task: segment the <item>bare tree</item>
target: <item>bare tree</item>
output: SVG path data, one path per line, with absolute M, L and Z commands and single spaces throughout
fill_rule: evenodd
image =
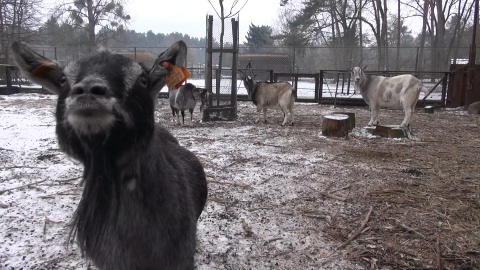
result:
M 219 73 L 221 74 L 222 69 L 223 55 L 222 51 L 224 46 L 224 41 L 225 23 L 225 19 L 232 18 L 238 15 L 243 8 L 248 2 L 248 0 L 245 1 L 243 5 L 240 5 L 240 1 L 238 0 L 233 0 L 233 1 L 230 8 L 228 13 L 226 15 L 225 13 L 225 9 L 224 4 L 225 0 L 218 0 L 220 12 L 217 8 L 211 1 L 212 0 L 207 0 L 212 7 L 215 11 L 218 17 L 220 18 L 221 22 L 220 45 L 219 64 L 218 69 L 219 67 Z
M 15 40 L 22 41 L 30 41 L 34 39 L 36 31 L 41 25 L 42 7 L 42 0 L 0 0 L 0 39 L 1 51 Z
M 60 12 L 65 12 L 69 16 L 64 18 L 65 22 L 85 31 L 88 39 L 88 43 L 91 48 L 95 47 L 106 38 L 112 36 L 111 34 L 116 31 L 124 28 L 130 19 L 129 15 L 125 13 L 123 5 L 124 5 L 124 0 L 74 0 L 73 2 L 61 5 L 56 9 Z M 101 30 L 98 34 L 95 28 L 100 27 Z
M 423 26 L 421 35 L 419 59 L 420 70 L 423 69 L 424 61 L 424 47 L 426 42 L 425 38 L 429 37 L 431 44 L 431 70 L 437 70 L 442 71 L 447 70 L 451 56 L 456 54 L 460 40 L 465 30 L 472 15 L 472 8 L 475 1 L 463 0 L 414 0 L 413 3 L 409 1 L 409 6 L 414 8 L 423 18 Z M 448 30 L 454 31 L 447 40 L 446 29 L 448 22 L 452 28 Z

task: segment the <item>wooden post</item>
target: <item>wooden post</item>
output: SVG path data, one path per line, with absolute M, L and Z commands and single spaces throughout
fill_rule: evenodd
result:
M 348 123 L 349 116 L 344 114 L 329 114 L 331 115 L 326 115 L 323 117 L 322 128 L 322 135 L 327 136 L 342 137 L 346 137 L 348 136 L 349 126 L 349 121 Z

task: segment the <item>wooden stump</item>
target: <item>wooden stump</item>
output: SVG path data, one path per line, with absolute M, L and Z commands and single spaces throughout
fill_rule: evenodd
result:
M 326 115 L 323 117 L 322 128 L 322 135 L 327 136 L 341 137 L 345 137 L 348 135 L 349 127 L 349 116 L 344 114 L 329 114 L 331 115 Z
M 467 112 L 468 110 L 468 114 L 480 114 L 480 101 L 476 101 L 478 102 L 471 103 L 468 107 Z
M 332 114 L 340 114 L 347 115 L 349 117 L 348 120 L 348 130 L 350 131 L 354 129 L 355 128 L 356 122 L 355 113 L 353 112 L 335 112 Z
M 423 112 L 431 114 L 434 113 L 434 107 L 432 106 L 425 106 L 424 109 L 425 111 Z
M 386 125 L 384 126 L 380 125 L 376 125 L 378 126 L 367 127 L 365 128 L 367 132 L 368 132 L 373 135 L 384 137 L 397 138 L 408 138 L 410 133 L 408 128 L 404 127 L 400 127 L 395 125 Z

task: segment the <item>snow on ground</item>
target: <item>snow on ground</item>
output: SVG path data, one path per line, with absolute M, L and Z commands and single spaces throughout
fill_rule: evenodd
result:
M 355 192 L 385 183 L 385 170 L 376 168 L 397 155 L 384 155 L 374 163 L 369 162 L 376 152 L 371 148 L 383 145 L 393 148 L 397 145 L 402 151 L 409 142 L 385 139 L 379 141 L 356 127 L 349 139 L 328 138 L 321 135 L 321 116 L 342 109 L 313 104 L 296 104 L 296 126 L 281 127 L 282 115 L 277 111 L 268 111 L 269 123 L 254 123 L 255 113 L 254 105 L 249 102 L 240 102 L 238 109 L 239 121 L 198 123 L 198 110 L 193 125 L 175 126 L 166 100 L 160 100 L 156 118 L 159 123 L 168 127 L 184 146 L 196 154 L 203 163 L 209 182 L 209 199 L 198 224 L 196 265 L 198 269 L 368 269 L 368 265 L 352 260 L 347 250 L 335 248 L 341 243 L 335 235 L 329 235 L 338 220 L 362 220 L 367 210 L 363 205 L 336 199 L 325 199 L 321 192 L 328 191 L 339 197 L 356 196 Z M 79 256 L 75 242 L 67 246 L 68 224 L 79 200 L 81 192 L 80 179 L 82 167 L 60 151 L 56 143 L 54 118 L 55 96 L 35 94 L 17 94 L 0 97 L 0 224 L 0 269 L 89 269 L 89 263 Z M 417 122 L 431 126 L 444 119 L 439 115 L 415 114 L 413 121 L 414 131 L 420 130 L 420 136 L 430 136 L 430 132 Z M 403 118 L 403 111 L 382 111 L 379 119 L 399 123 Z M 357 113 L 357 127 L 368 123 L 368 110 L 364 108 L 350 108 Z M 359 227 L 353 225 L 341 230 L 345 235 Z M 411 144 L 412 152 L 428 145 Z M 459 112 L 451 118 L 462 117 L 463 113 Z M 397 173 L 391 177 L 404 176 Z
M 159 121 L 168 126 L 185 147 L 197 154 L 204 164 L 209 180 L 210 198 L 198 225 L 198 254 L 196 258 L 198 269 L 208 269 L 277 268 L 279 264 L 290 270 L 302 264 L 302 269 L 317 268 L 315 261 L 324 261 L 326 270 L 335 267 L 356 269 L 324 240 L 314 224 L 300 219 L 290 211 L 286 202 L 302 200 L 302 175 L 308 172 L 314 177 L 316 164 L 323 162 L 327 157 L 321 149 L 290 149 L 283 146 L 298 143 L 301 138 L 289 135 L 290 127 L 277 134 L 278 124 L 267 128 L 253 123 L 243 124 L 241 119 L 238 123 L 196 123 L 194 127 L 173 127 L 165 101 L 160 101 L 163 111 L 158 112 Z M 89 263 L 80 257 L 75 244 L 67 245 L 68 224 L 79 200 L 81 188 L 80 184 L 81 166 L 58 149 L 54 128 L 55 95 L 18 94 L 3 97 L 0 101 L 0 161 L 0 269 L 86 269 Z M 298 255 L 298 251 L 312 254 L 307 257 Z M 300 162 L 302 166 L 292 170 L 292 165 Z M 271 215 L 273 209 L 276 213 Z

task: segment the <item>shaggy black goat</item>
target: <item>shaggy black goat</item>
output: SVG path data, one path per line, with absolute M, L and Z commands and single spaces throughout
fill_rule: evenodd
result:
M 154 123 L 154 109 L 158 93 L 165 84 L 166 69 L 162 68 L 162 62 L 166 61 L 178 65 L 184 65 L 186 46 L 184 42 L 178 41 L 160 55 L 150 70 L 125 57 L 105 51 L 100 52 L 71 63 L 63 70 L 54 62 L 36 53 L 21 43 L 13 43 L 12 48 L 17 65 L 27 77 L 58 95 L 56 115 L 56 131 L 60 148 L 69 155 L 84 164 L 83 182 L 84 186 L 82 197 L 73 218 L 71 237 L 76 238 L 82 252 L 88 258 L 100 269 L 118 270 L 155 269 L 193 269 L 196 240 L 196 224 L 205 204 L 207 195 L 206 177 L 202 165 L 195 155 L 179 145 L 177 140 L 164 128 Z

